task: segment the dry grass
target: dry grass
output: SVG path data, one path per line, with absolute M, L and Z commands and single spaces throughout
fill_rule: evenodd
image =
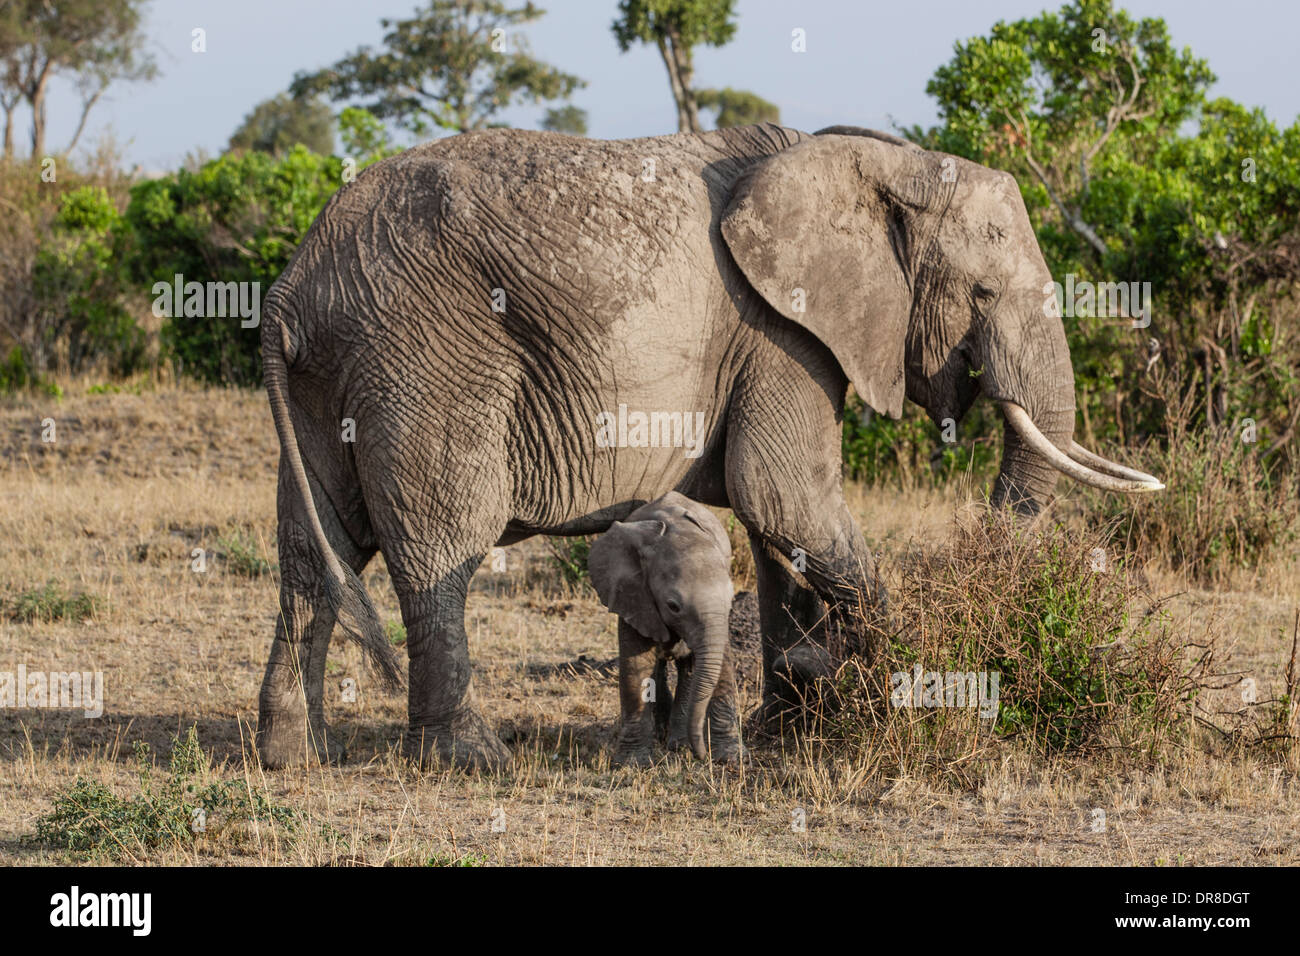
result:
M 368 686 L 357 651 L 337 644 L 331 657 L 326 710 L 351 753 L 345 765 L 264 773 L 251 751 L 257 693 L 276 609 L 276 575 L 249 576 L 219 556 L 221 540 L 238 540 L 273 562 L 275 441 L 262 395 L 168 387 L 146 394 L 86 395 L 70 385 L 65 400 L 24 399 L 0 408 L 0 508 L 7 546 L 0 551 L 0 601 L 55 582 L 67 593 L 93 595 L 104 604 L 87 620 L 0 621 L 0 670 L 103 670 L 106 703 L 101 719 L 59 709 L 0 709 L 0 864 L 67 861 L 67 852 L 30 842 L 37 820 L 81 777 L 127 798 L 138 791 L 133 743 L 146 740 L 165 762 L 171 738 L 195 724 L 217 779 L 238 781 L 296 812 L 303 824 L 295 834 L 254 827 L 237 840 L 166 845 L 139 856 L 144 862 L 209 864 L 519 864 L 1060 863 L 1181 864 L 1300 862 L 1300 789 L 1294 764 L 1269 747 L 1196 746 L 1140 763 L 1100 756 L 1044 756 L 1014 742 L 995 747 L 965 775 L 936 773 L 928 766 L 871 761 L 858 749 L 822 750 L 814 738 L 756 750 L 751 765 L 736 774 L 672 756 L 648 771 L 612 770 L 607 757 L 618 706 L 613 679 L 546 667 L 584 656 L 601 660 L 615 655 L 615 623 L 588 591 L 559 583 L 544 543 L 531 541 L 509 548 L 505 574 L 482 569 L 473 584 L 467 619 L 481 704 L 516 755 L 511 769 L 497 776 L 418 772 L 397 757 L 406 701 Z M 1267 589 L 1249 592 L 1196 590 L 1167 569 L 1145 568 L 1149 591 L 1165 597 L 1174 631 L 1191 639 L 1217 628 L 1226 643 L 1219 670 L 1256 679 L 1259 702 L 1282 694 L 1299 584 L 1290 565 L 1277 567 Z M 948 541 L 961 490 L 896 494 L 853 488 L 849 500 L 896 583 L 907 559 Z M 399 617 L 381 559 L 365 575 L 382 617 Z M 1243 709 L 1236 679 L 1203 701 L 1215 715 Z M 339 685 L 348 676 L 361 685 L 356 703 L 343 703 Z M 41 419 L 56 419 L 57 444 L 41 443 Z M 203 574 L 190 569 L 195 549 L 211 552 Z M 1097 809 L 1106 812 L 1106 829 L 1092 829 Z

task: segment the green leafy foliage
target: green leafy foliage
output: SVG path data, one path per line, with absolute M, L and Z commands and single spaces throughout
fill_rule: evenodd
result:
M 702 89 L 697 92 L 696 99 L 700 109 L 716 111 L 715 126 L 720 129 L 730 127 L 752 125 L 765 122 L 780 123 L 780 111 L 776 105 L 751 92 L 728 87 L 721 89 Z
M 544 115 L 540 125 L 544 130 L 578 136 L 587 136 L 588 120 L 586 111 L 576 106 L 570 104 L 556 108 L 549 108 Z
M 670 87 L 676 105 L 679 132 L 700 132 L 697 96 L 694 87 L 693 49 L 700 45 L 720 46 L 730 42 L 736 31 L 735 0 L 620 0 L 617 17 L 611 28 L 621 51 L 626 52 L 636 43 L 652 44 L 657 48 L 668 72 Z
M 259 104 L 251 111 L 231 137 L 228 148 L 257 150 L 280 156 L 299 143 L 317 154 L 328 155 L 334 152 L 334 119 L 331 109 L 318 99 L 308 98 L 295 99 L 287 94 L 282 93 Z
M 61 585 L 55 582 L 49 582 L 42 588 L 23 591 L 14 599 L 10 616 L 16 621 L 26 623 L 51 623 L 57 621 L 79 622 L 93 617 L 105 607 L 104 600 L 84 592 L 69 592 Z
M 943 431 L 936 426 L 915 406 L 906 406 L 900 420 L 871 412 L 854 393 L 847 398 L 842 427 L 842 459 L 845 477 L 873 484 L 887 484 L 905 488 L 921 484 L 931 486 L 939 485 L 961 474 L 970 473 L 979 481 L 991 480 L 998 468 L 998 424 L 987 408 L 978 406 L 959 423 L 954 423 L 949 433 L 954 441 L 943 441 Z
M 562 582 L 571 587 L 579 587 L 590 584 L 588 561 L 591 545 L 595 539 L 591 535 L 577 537 L 547 537 L 546 541 L 552 560 L 560 575 Z
M 146 349 L 145 335 L 126 307 L 131 288 L 124 262 L 131 238 L 120 213 L 104 187 L 87 185 L 65 193 L 49 234 L 36 251 L 32 276 L 34 303 L 40 315 L 37 324 L 42 331 L 46 348 L 61 354 L 68 369 L 75 372 L 102 361 L 114 374 L 129 375 L 143 365 Z
M 0 395 L 12 395 L 24 390 L 31 389 L 41 391 L 54 397 L 60 396 L 63 392 L 58 385 L 47 380 L 33 369 L 24 349 L 20 346 L 13 346 L 0 363 Z
M 896 571 L 890 590 L 893 616 L 905 625 L 889 632 L 881 657 L 870 666 L 851 658 L 831 683 L 820 711 L 825 736 L 857 747 L 880 748 L 905 765 L 960 767 L 1012 737 L 1039 753 L 1127 751 L 1150 758 L 1186 740 L 1191 730 L 1194 703 L 1201 690 L 1218 682 L 1212 672 L 1213 638 L 1189 655 L 1189 639 L 1127 569 L 1133 556 L 1112 544 L 1106 529 L 1079 533 L 1055 524 L 1031 529 L 1009 515 L 987 515 L 977 521 L 959 522 L 943 547 L 914 551 Z M 976 675 L 977 686 L 965 683 L 962 700 L 956 693 L 958 675 Z
M 136 281 L 149 288 L 158 282 L 170 284 L 177 273 L 187 282 L 258 282 L 263 297 L 284 268 L 310 225 L 331 195 L 342 185 L 342 159 L 314 154 L 299 144 L 279 159 L 263 152 L 231 153 L 206 163 L 196 172 L 185 170 L 134 186 L 126 216 L 137 240 L 131 268 Z M 239 317 L 171 317 L 164 321 L 162 336 L 166 351 L 182 372 L 215 383 L 250 385 L 260 380 L 260 329 L 242 327 Z
M 1296 314 L 1295 286 L 1300 277 L 1300 171 L 1292 159 L 1300 145 L 1300 122 L 1281 132 L 1262 113 L 1223 99 L 1206 102 L 1205 91 L 1215 79 L 1206 62 L 1174 46 L 1162 19 L 1135 19 L 1106 0 L 1078 0 L 1053 13 L 994 26 L 989 34 L 957 44 L 952 60 L 938 69 L 926 89 L 938 102 L 941 126 L 907 133 L 921 143 L 1008 170 L 1016 176 L 1049 267 L 1057 280 L 1149 282 L 1152 299 L 1151 326 L 1136 329 L 1128 317 L 1065 316 L 1085 441 L 1108 440 L 1122 444 L 1171 430 L 1149 381 L 1158 368 L 1168 369 L 1183 390 L 1202 390 L 1195 426 L 1213 426 L 1236 416 L 1251 416 L 1285 441 L 1269 450 L 1267 466 L 1294 469 L 1300 460 L 1294 412 L 1300 405 L 1300 344 L 1277 334 Z
M 519 28 L 541 17 L 545 12 L 530 2 L 513 8 L 498 0 L 431 0 L 408 19 L 380 19 L 385 32 L 381 52 L 364 46 L 326 70 L 296 73 L 290 92 L 299 97 L 321 94 L 336 102 L 363 99 L 365 108 L 382 120 L 390 120 L 421 137 L 436 129 L 458 132 L 488 127 L 502 110 L 521 99 L 536 102 L 567 98 L 583 81 L 533 58 Z
M 217 544 L 220 553 L 224 558 L 226 569 L 235 574 L 251 578 L 256 578 L 271 574 L 275 566 L 262 555 L 260 548 L 245 532 L 237 530 L 219 538 Z
M 298 825 L 297 813 L 272 801 L 263 791 L 242 780 L 212 780 L 209 757 L 199 744 L 196 728 L 192 726 L 183 739 L 174 736 L 167 774 L 160 782 L 154 779 L 152 750 L 146 742 L 135 743 L 139 794 L 121 798 L 101 783 L 82 779 L 54 799 L 52 810 L 37 820 L 35 839 L 46 845 L 98 858 L 141 860 L 157 847 L 186 849 L 210 840 L 229 839 L 251 824 L 292 833 Z
M 620 0 L 617 17 L 612 28 L 620 49 L 625 52 L 635 43 L 656 43 L 665 39 L 678 42 L 687 48 L 702 45 L 720 46 L 730 42 L 736 31 L 734 0 Z
M 360 169 L 400 152 L 401 148 L 393 143 L 387 129 L 381 120 L 365 109 L 350 106 L 343 109 L 338 119 L 340 134 L 346 155 L 356 160 Z

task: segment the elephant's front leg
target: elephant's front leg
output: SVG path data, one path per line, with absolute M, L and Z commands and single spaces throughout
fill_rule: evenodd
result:
M 660 696 L 669 694 L 666 682 L 660 683 L 664 672 L 655 644 L 620 619 L 618 627 L 621 721 L 612 762 L 617 766 L 649 766 L 653 761 L 653 747 L 655 736 L 656 712 L 660 710 Z
M 771 726 L 786 710 L 804 704 L 809 684 L 832 673 L 835 665 L 847 652 L 873 659 L 885 606 L 885 592 L 878 579 L 874 559 L 842 498 L 840 408 L 830 400 L 833 393 L 813 385 L 818 376 L 835 377 L 840 373 L 817 367 L 826 357 L 814 355 L 804 359 L 815 376 L 802 385 L 786 386 L 804 381 L 796 370 L 755 378 L 731 412 L 727 453 L 727 491 L 731 506 L 749 533 L 757 567 L 764 651 L 764 699 L 759 722 Z M 802 586 L 796 573 L 811 587 Z
M 873 661 L 879 647 L 887 614 L 887 596 L 876 571 L 875 560 L 843 503 L 831 511 L 831 521 L 806 528 L 793 527 L 781 534 L 783 549 L 769 536 L 751 534 L 751 545 L 757 565 L 761 623 L 763 633 L 764 699 L 759 721 L 770 725 L 791 708 L 806 704 L 808 688 L 819 678 L 831 676 L 839 663 L 852 654 Z M 785 552 L 803 567 L 802 576 L 812 588 L 799 583 Z

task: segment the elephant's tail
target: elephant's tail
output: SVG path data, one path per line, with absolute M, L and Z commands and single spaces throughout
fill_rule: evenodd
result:
M 281 311 L 272 307 L 264 309 L 261 345 L 265 385 L 282 453 L 305 514 L 311 538 L 324 563 L 326 596 L 347 638 L 358 644 L 373 668 L 388 687 L 397 689 L 402 683 L 402 672 L 396 655 L 364 586 L 354 571 L 341 561 L 329 542 L 317 512 L 297 440 L 288 403 L 288 365 L 294 354 L 292 338 Z

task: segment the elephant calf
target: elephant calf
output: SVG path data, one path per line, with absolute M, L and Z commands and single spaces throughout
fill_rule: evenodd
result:
M 619 617 L 619 677 L 622 721 L 614 758 L 615 764 L 649 765 L 657 726 L 667 725 L 669 749 L 688 744 L 698 758 L 730 762 L 741 758 L 733 664 L 730 658 L 728 624 L 733 592 L 730 576 L 730 541 L 720 522 L 705 507 L 678 493 L 671 492 L 633 511 L 624 522 L 617 522 L 593 544 L 589 557 L 590 577 L 603 603 Z M 678 679 L 675 702 L 666 684 L 666 663 L 671 657 L 676 663 Z

